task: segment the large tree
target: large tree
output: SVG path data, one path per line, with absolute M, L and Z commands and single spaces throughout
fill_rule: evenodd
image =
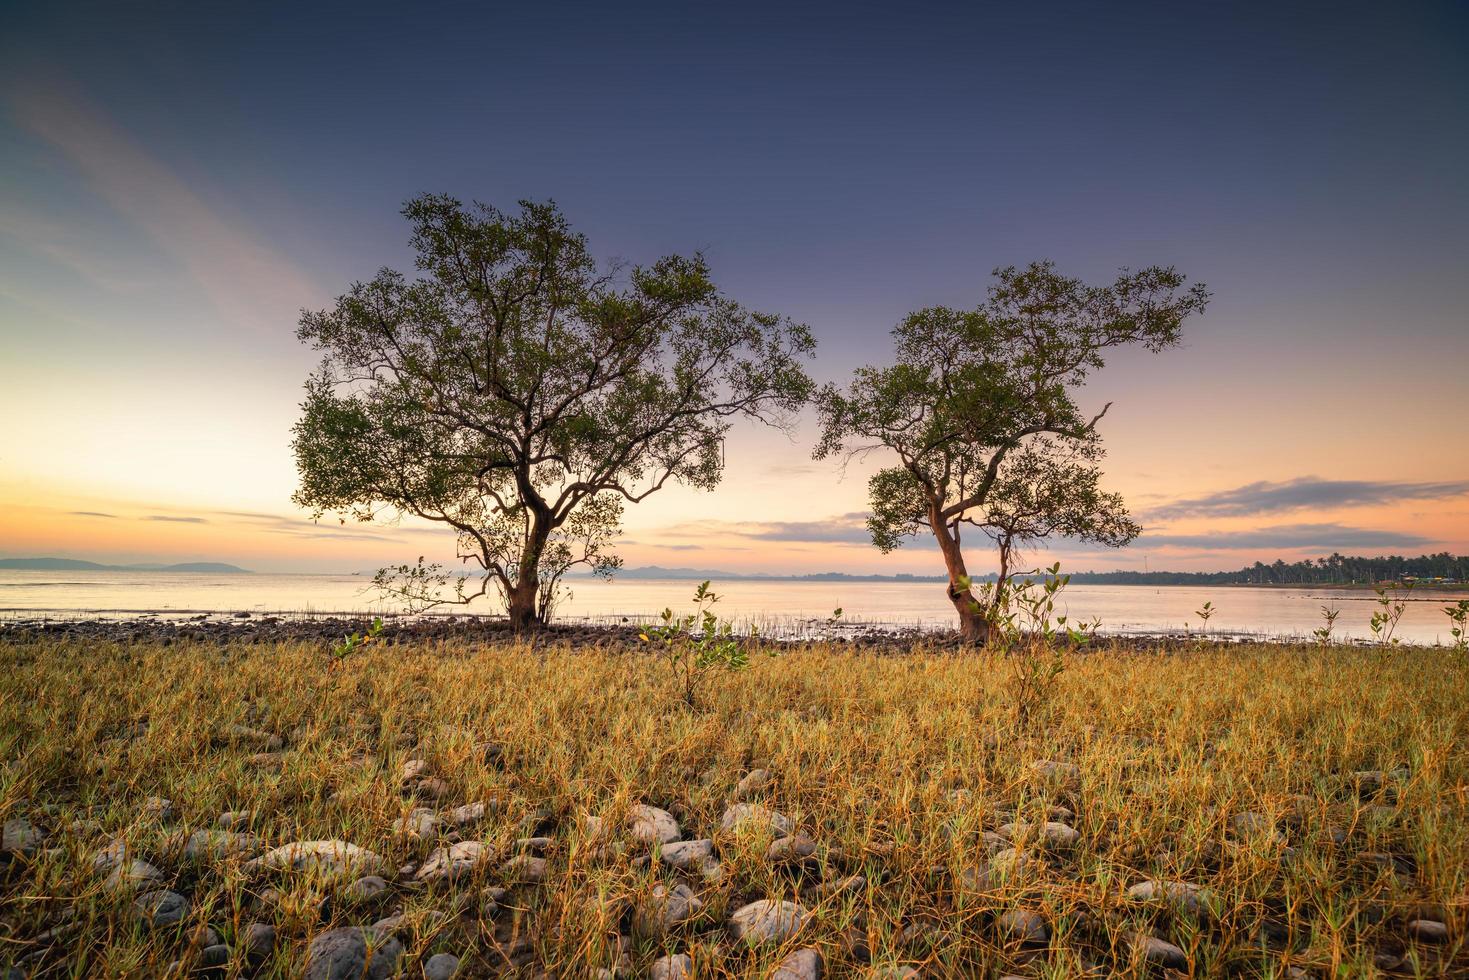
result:
M 1111 348 L 1136 344 L 1155 352 L 1177 343 L 1183 321 L 1206 306 L 1209 295 L 1202 285 L 1186 286 L 1183 275 L 1161 266 L 1123 273 L 1112 283 L 1096 287 L 1060 274 L 1047 262 L 997 270 L 986 300 L 973 311 L 934 306 L 909 315 L 894 330 L 896 361 L 891 367 L 861 367 L 845 391 L 829 384 L 816 396 L 823 428 L 816 458 L 842 453 L 847 458 L 887 449 L 899 464 L 876 472 L 869 484 L 873 512 L 868 524 L 875 545 L 886 553 L 911 535 L 928 532 L 936 539 L 948 573 L 948 595 L 958 614 L 964 640 L 981 644 L 988 639 L 996 611 L 973 595 L 962 546 L 962 525 L 985 527 L 1008 542 L 1036 539 L 1050 533 L 1072 534 L 1107 544 L 1121 544 L 1135 533 L 1120 500 L 1097 489 L 1095 464 L 1100 452 L 1097 426 L 1110 405 L 1089 416 L 1076 403 L 1077 392 Z
M 307 382 L 302 418 L 293 430 L 300 485 L 294 499 L 315 511 L 363 520 L 414 515 L 457 531 L 458 555 L 475 573 L 449 590 L 441 567 L 420 563 L 380 573 L 379 583 L 413 599 L 465 602 L 497 589 L 516 629 L 545 622 L 561 574 L 579 564 L 608 575 L 620 562 L 610 551 L 624 502 L 640 502 L 672 480 L 700 488 L 714 487 L 722 477 L 724 435 L 738 416 L 785 427 L 814 390 L 803 364 L 815 350 L 808 328 L 777 316 L 752 312 L 719 293 L 702 255 L 664 257 L 646 266 L 599 265 L 553 204 L 522 202 L 516 214 L 427 194 L 405 205 L 420 275 L 412 278 L 384 268 L 369 282 L 353 284 L 330 310 L 302 313 L 297 336 L 324 353 L 323 365 Z

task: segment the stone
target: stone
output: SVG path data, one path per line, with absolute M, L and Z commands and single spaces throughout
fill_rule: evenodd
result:
M 289 871 L 312 874 L 330 883 L 348 881 L 365 874 L 375 874 L 387 865 L 377 854 L 343 840 L 332 839 L 294 842 L 277 848 L 250 862 L 246 867 L 269 871 Z
M 105 880 L 103 886 L 104 890 L 114 893 L 133 892 L 148 886 L 162 883 L 165 879 L 165 875 L 160 869 L 145 861 L 138 859 L 133 859 L 121 863 L 112 868 L 111 872 Z
M 1032 767 L 1035 772 L 1043 778 L 1060 782 L 1074 782 L 1079 780 L 1081 773 L 1080 768 L 1074 764 L 1051 760 L 1037 760 Z
M 487 813 L 487 804 L 483 802 L 475 802 L 457 806 L 449 810 L 446 816 L 447 822 L 460 829 L 476 825 L 484 819 Z
M 480 899 L 479 911 L 481 918 L 493 918 L 500 912 L 500 904 L 508 895 L 508 890 L 502 887 L 488 886 L 480 891 L 479 899 Z
M 378 930 L 355 927 L 341 927 L 320 934 L 310 942 L 307 955 L 304 980 L 385 980 L 396 973 L 399 961 L 403 954 L 402 944 L 394 937 L 381 934 Z
M 773 784 L 775 778 L 767 769 L 759 768 L 751 771 L 739 780 L 732 794 L 734 801 L 747 800 L 761 793 Z
M 824 963 L 821 954 L 814 948 L 804 948 L 791 952 L 779 962 L 770 976 L 770 980 L 822 980 Z
M 200 949 L 215 945 L 222 944 L 223 940 L 216 930 L 205 924 L 199 924 L 186 936 L 185 945 L 195 949 Z
M 253 961 L 263 960 L 271 955 L 274 949 L 276 938 L 276 929 L 274 925 L 261 922 L 252 922 L 245 928 L 241 945 L 246 957 Z
M 1421 942 L 1438 944 L 1447 943 L 1450 937 L 1449 930 L 1445 923 L 1428 919 L 1416 919 L 1407 923 L 1406 930 L 1411 937 Z
M 514 843 L 514 850 L 518 853 L 529 853 L 542 855 L 550 850 L 554 846 L 553 838 L 542 836 L 518 838 Z
M 152 890 L 144 893 L 134 900 L 133 907 L 139 919 L 144 925 L 154 928 L 162 928 L 179 924 L 188 915 L 190 904 L 185 896 L 169 890 Z
M 1180 947 L 1159 938 L 1143 934 L 1134 937 L 1133 946 L 1146 962 L 1169 969 L 1187 970 L 1189 965 L 1188 957 Z
M 262 848 L 261 842 L 253 834 L 214 829 L 198 830 L 190 835 L 183 847 L 183 859 L 194 862 L 221 862 L 232 858 L 245 859 L 253 858 Z
M 547 872 L 547 859 L 527 854 L 518 854 L 507 861 L 500 867 L 500 873 L 506 881 L 519 883 L 538 884 L 545 880 Z
M 808 914 L 804 908 L 795 902 L 780 900 L 758 900 L 739 908 L 729 919 L 727 927 L 732 939 L 752 946 L 767 943 L 782 943 L 793 937 L 805 922 Z
M 1127 897 L 1137 901 L 1166 903 L 1183 909 L 1197 916 L 1212 914 L 1214 903 L 1212 894 L 1206 889 L 1194 883 L 1174 880 L 1151 879 L 1132 886 L 1127 891 Z
M 627 817 L 627 825 L 629 836 L 638 841 L 648 844 L 667 844 L 678 840 L 682 836 L 678 823 L 667 811 L 644 804 L 638 804 L 630 808 Z
M 424 841 L 432 839 L 437 836 L 439 817 L 431 810 L 423 808 L 414 808 L 409 814 L 393 822 L 391 829 L 394 836 Z
M 635 908 L 632 919 L 632 931 L 634 936 L 655 941 L 697 914 L 702 908 L 703 904 L 686 884 L 678 883 L 670 887 L 662 884 L 654 885 L 649 897 Z
M 0 854 L 8 858 L 15 858 L 19 857 L 30 858 L 37 854 L 45 836 L 23 817 L 16 817 L 5 821 L 0 831 Z
M 696 872 L 714 858 L 713 842 L 708 839 L 685 841 L 675 841 L 662 846 L 659 852 L 660 860 L 666 865 L 677 870 L 688 872 Z
M 694 976 L 694 966 L 692 957 L 684 953 L 662 956 L 651 964 L 649 975 L 649 980 L 691 980 Z
M 171 799 L 156 796 L 146 799 L 140 810 L 140 817 L 147 820 L 151 820 L 161 823 L 166 823 L 172 820 L 175 814 L 175 808 Z
M 229 830 L 235 830 L 248 827 L 255 822 L 256 814 L 254 810 L 240 810 L 221 813 L 216 820 L 216 824 L 220 829 Z
M 400 772 L 400 783 L 406 787 L 413 783 L 430 776 L 430 770 L 427 761 L 420 759 L 408 759 L 402 765 Z
M 1242 838 L 1256 838 L 1265 837 L 1275 840 L 1283 840 L 1282 836 L 1276 831 L 1273 819 L 1262 813 L 1250 811 L 1236 814 L 1231 818 L 1231 825 L 1236 835 Z
M 755 803 L 737 803 L 727 807 L 721 818 L 720 829 L 722 833 L 738 833 L 742 830 L 766 828 L 775 836 L 786 836 L 794 830 L 794 822 L 783 814 Z
M 1080 837 L 1080 833 L 1068 825 L 1057 821 L 1048 821 L 1043 823 L 1029 822 L 1024 820 L 1006 824 L 999 828 L 999 835 L 1016 842 L 1037 842 L 1050 849 L 1065 849 L 1074 846 Z
M 251 748 L 257 752 L 279 752 L 284 746 L 284 742 L 279 736 L 240 724 L 233 724 L 224 729 L 223 738 L 226 744 Z
M 766 857 L 768 861 L 778 864 L 792 864 L 801 862 L 811 857 L 816 851 L 816 843 L 805 835 L 798 834 L 777 838 L 767 848 Z
M 413 787 L 413 792 L 420 799 L 436 801 L 450 794 L 451 790 L 448 784 L 440 779 L 431 777 L 418 781 Z
M 1037 913 L 1029 910 L 1016 909 L 1004 912 L 997 919 L 997 924 L 1001 933 L 1009 941 L 1029 945 L 1045 945 L 1050 937 L 1049 929 L 1043 917 Z
M 356 879 L 343 889 L 340 898 L 349 904 L 357 904 L 369 902 L 381 896 L 389 890 L 388 882 L 382 877 L 377 875 L 367 875 Z
M 818 896 L 827 896 L 837 894 L 857 895 L 865 891 L 868 884 L 864 876 L 855 874 L 821 883 L 814 890 Z
M 491 859 L 493 851 L 479 841 L 463 841 L 435 850 L 418 870 L 414 877 L 418 882 L 429 883 L 459 880 L 472 874 Z
M 423 970 L 424 980 L 451 980 L 459 973 L 460 961 L 458 957 L 448 953 L 440 953 L 431 957 L 425 962 Z

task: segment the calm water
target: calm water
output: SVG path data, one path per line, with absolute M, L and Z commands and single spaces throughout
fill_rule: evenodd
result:
M 242 575 L 127 572 L 53 572 L 0 570 L 0 620 L 37 617 L 121 617 L 149 611 L 171 614 L 244 611 L 306 613 L 395 611 L 395 607 L 375 601 L 363 576 L 246 574 Z M 1073 585 L 1064 592 L 1058 610 L 1076 619 L 1101 618 L 1103 632 L 1146 633 L 1181 630 L 1186 622 L 1198 629 L 1196 611 L 1207 599 L 1219 609 L 1209 623 L 1210 631 L 1303 636 L 1319 625 L 1322 604 L 1340 608 L 1336 636 L 1365 638 L 1376 598 L 1371 592 L 1317 588 L 1267 589 L 1240 587 L 1149 587 Z M 840 605 L 849 621 L 942 629 L 954 622 L 940 583 L 834 583 L 732 581 L 715 586 L 724 598 L 718 607 L 722 615 L 775 632 L 798 630 L 804 621 L 823 619 Z M 650 620 L 667 605 L 684 611 L 696 583 L 682 580 L 627 580 L 610 583 L 584 579 L 570 582 L 572 596 L 557 613 L 565 618 Z M 1449 643 L 1445 595 L 1423 594 L 1411 600 L 1396 633 L 1405 641 Z M 481 613 L 496 611 L 488 605 L 470 608 Z

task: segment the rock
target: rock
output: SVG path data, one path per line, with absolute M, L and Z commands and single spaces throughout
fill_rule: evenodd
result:
M 259 922 L 251 922 L 244 931 L 241 946 L 243 951 L 247 958 L 253 961 L 265 960 L 273 951 L 276 939 L 276 927 L 270 924 Z
M 220 814 L 216 821 L 218 827 L 225 830 L 234 830 L 244 827 L 249 827 L 257 818 L 254 810 L 240 810 L 238 811 L 228 811 Z
M 852 875 L 821 883 L 814 890 L 815 894 L 822 897 L 837 894 L 845 894 L 856 895 L 864 892 L 868 883 L 863 875 Z
M 677 822 L 667 811 L 644 804 L 637 804 L 630 809 L 627 816 L 627 826 L 629 835 L 635 840 L 648 844 L 667 844 L 678 840 L 682 834 Z
M 194 949 L 200 949 L 211 946 L 222 944 L 222 939 L 217 931 L 205 924 L 199 924 L 186 935 L 185 945 Z
M 1267 815 L 1257 812 L 1243 812 L 1234 815 L 1231 820 L 1231 825 L 1236 835 L 1242 838 L 1249 838 L 1268 837 L 1274 840 L 1283 841 L 1283 837 L 1275 830 L 1274 821 Z
M 133 859 L 116 865 L 105 880 L 103 886 L 104 890 L 115 893 L 126 892 L 133 892 L 148 886 L 162 883 L 165 879 L 164 873 L 148 862 L 138 859 Z
M 269 871 L 290 871 L 313 874 L 328 882 L 337 883 L 382 870 L 386 865 L 382 858 L 372 852 L 341 839 L 295 842 L 279 847 L 250 862 L 246 867 Z
M 1060 782 L 1074 782 L 1080 779 L 1081 772 L 1079 767 L 1074 764 L 1051 760 L 1041 760 L 1034 762 L 1032 767 L 1042 778 Z
M 427 883 L 461 880 L 492 859 L 492 851 L 479 841 L 463 841 L 434 851 L 414 875 L 417 881 Z
M 417 758 L 405 760 L 400 770 L 400 785 L 407 787 L 422 779 L 428 778 L 431 774 L 427 761 Z
M 755 803 L 737 803 L 727 807 L 721 818 L 720 829 L 722 833 L 738 833 L 742 830 L 766 827 L 777 837 L 790 834 L 794 828 L 794 823 L 783 814 Z
M 767 849 L 766 856 L 768 861 L 778 864 L 789 864 L 798 863 L 812 856 L 816 850 L 816 843 L 804 834 L 776 838 Z
M 439 800 L 450 794 L 451 790 L 447 783 L 440 779 L 431 777 L 419 781 L 414 785 L 413 792 L 418 798 L 426 800 Z
M 733 792 L 732 796 L 735 801 L 747 800 L 759 794 L 773 784 L 775 778 L 767 769 L 759 768 L 751 771 L 739 780 Z
M 194 862 L 221 862 L 231 858 L 248 859 L 258 854 L 262 847 L 261 842 L 252 834 L 210 829 L 197 831 L 190 835 L 183 848 L 183 859 Z
M 547 873 L 547 859 L 527 854 L 520 854 L 506 861 L 500 868 L 501 875 L 509 882 L 536 884 L 543 882 Z
M 383 877 L 376 875 L 366 875 L 355 880 L 342 891 L 340 898 L 348 904 L 359 904 L 369 902 L 379 897 L 388 891 L 389 887 L 388 883 Z
M 461 829 L 475 825 L 484 819 L 487 813 L 487 804 L 483 802 L 475 802 L 457 806 L 449 810 L 446 816 L 447 821 L 455 827 Z
M 691 980 L 694 976 L 694 967 L 692 958 L 687 954 L 681 953 L 661 957 L 652 963 L 649 974 L 649 980 Z
M 675 841 L 662 846 L 659 852 L 660 860 L 666 865 L 677 870 L 688 872 L 697 871 L 714 859 L 713 842 L 708 839 L 686 841 Z
M 422 841 L 430 840 L 437 836 L 439 817 L 431 810 L 423 808 L 414 808 L 409 814 L 393 822 L 391 832 L 397 837 L 414 839 Z
M 805 948 L 794 951 L 782 959 L 770 976 L 770 980 L 820 980 L 823 975 L 823 960 L 821 954 L 814 948 Z
M 1189 965 L 1188 957 L 1180 947 L 1161 939 L 1149 935 L 1139 934 L 1133 938 L 1133 946 L 1148 963 L 1169 969 L 1187 970 Z
M 999 828 L 1000 835 L 1016 842 L 1039 842 L 1045 847 L 1053 849 L 1065 849 L 1074 846 L 1080 836 L 1078 831 L 1064 823 L 1053 821 L 1042 823 L 1023 821 L 1015 821 Z
M 1194 883 L 1174 880 L 1151 879 L 1134 885 L 1127 890 L 1127 895 L 1130 899 L 1147 902 L 1161 902 L 1179 907 L 1197 916 L 1212 915 L 1214 903 L 1212 894 L 1206 889 Z
M 482 918 L 493 918 L 500 912 L 500 903 L 508 896 L 508 890 L 502 887 L 488 886 L 480 890 L 480 902 L 479 913 Z
M 312 940 L 308 949 L 304 980 L 385 980 L 396 973 L 398 964 L 403 952 L 402 944 L 391 935 L 383 935 L 376 930 L 357 927 L 342 927 L 322 933 Z
M 632 920 L 632 933 L 637 937 L 652 940 L 657 940 L 676 927 L 696 915 L 702 908 L 703 904 L 686 884 L 678 883 L 670 887 L 660 884 L 654 886 L 649 897 L 635 908 Z
M 542 855 L 548 851 L 554 846 L 553 838 L 542 836 L 518 838 L 514 843 L 514 850 L 518 853 L 528 853 Z
M 805 922 L 808 912 L 795 902 L 776 900 L 758 900 L 739 908 L 729 919 L 727 928 L 732 938 L 747 945 L 758 945 L 764 943 L 782 943 L 793 937 Z
M 1445 923 L 1428 919 L 1416 919 L 1407 923 L 1406 930 L 1408 935 L 1421 942 L 1440 944 L 1449 942 L 1449 929 Z
M 140 819 L 151 820 L 161 823 L 166 823 L 172 820 L 175 814 L 175 808 L 173 802 L 167 798 L 154 796 L 147 799 L 140 809 Z
M 37 854 L 45 836 L 23 817 L 16 817 L 5 821 L 0 832 L 0 854 L 8 858 L 31 858 Z
M 450 980 L 458 974 L 460 965 L 460 958 L 448 953 L 439 953 L 429 958 L 424 965 L 423 972 L 424 980 Z
M 996 921 L 1001 933 L 1008 941 L 1031 945 L 1044 945 L 1049 941 L 1050 935 L 1048 927 L 1043 917 L 1037 913 L 1029 910 L 1017 909 L 1002 913 Z
M 502 761 L 505 753 L 502 744 L 492 740 L 482 740 L 474 743 L 471 752 L 485 764 L 495 764 Z
M 189 902 L 185 896 L 169 890 L 155 890 L 144 893 L 134 900 L 133 905 L 139 919 L 147 926 L 154 928 L 162 928 L 175 925 L 182 921 L 189 913 Z

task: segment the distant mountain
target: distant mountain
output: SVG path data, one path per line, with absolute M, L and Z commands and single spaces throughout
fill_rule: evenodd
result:
M 0 559 L 0 569 L 19 570 L 69 571 L 82 570 L 133 571 L 240 574 L 251 574 L 248 570 L 227 563 L 211 562 L 195 562 L 166 565 L 152 564 L 110 565 L 81 560 L 58 558 L 18 558 L 14 559 Z

